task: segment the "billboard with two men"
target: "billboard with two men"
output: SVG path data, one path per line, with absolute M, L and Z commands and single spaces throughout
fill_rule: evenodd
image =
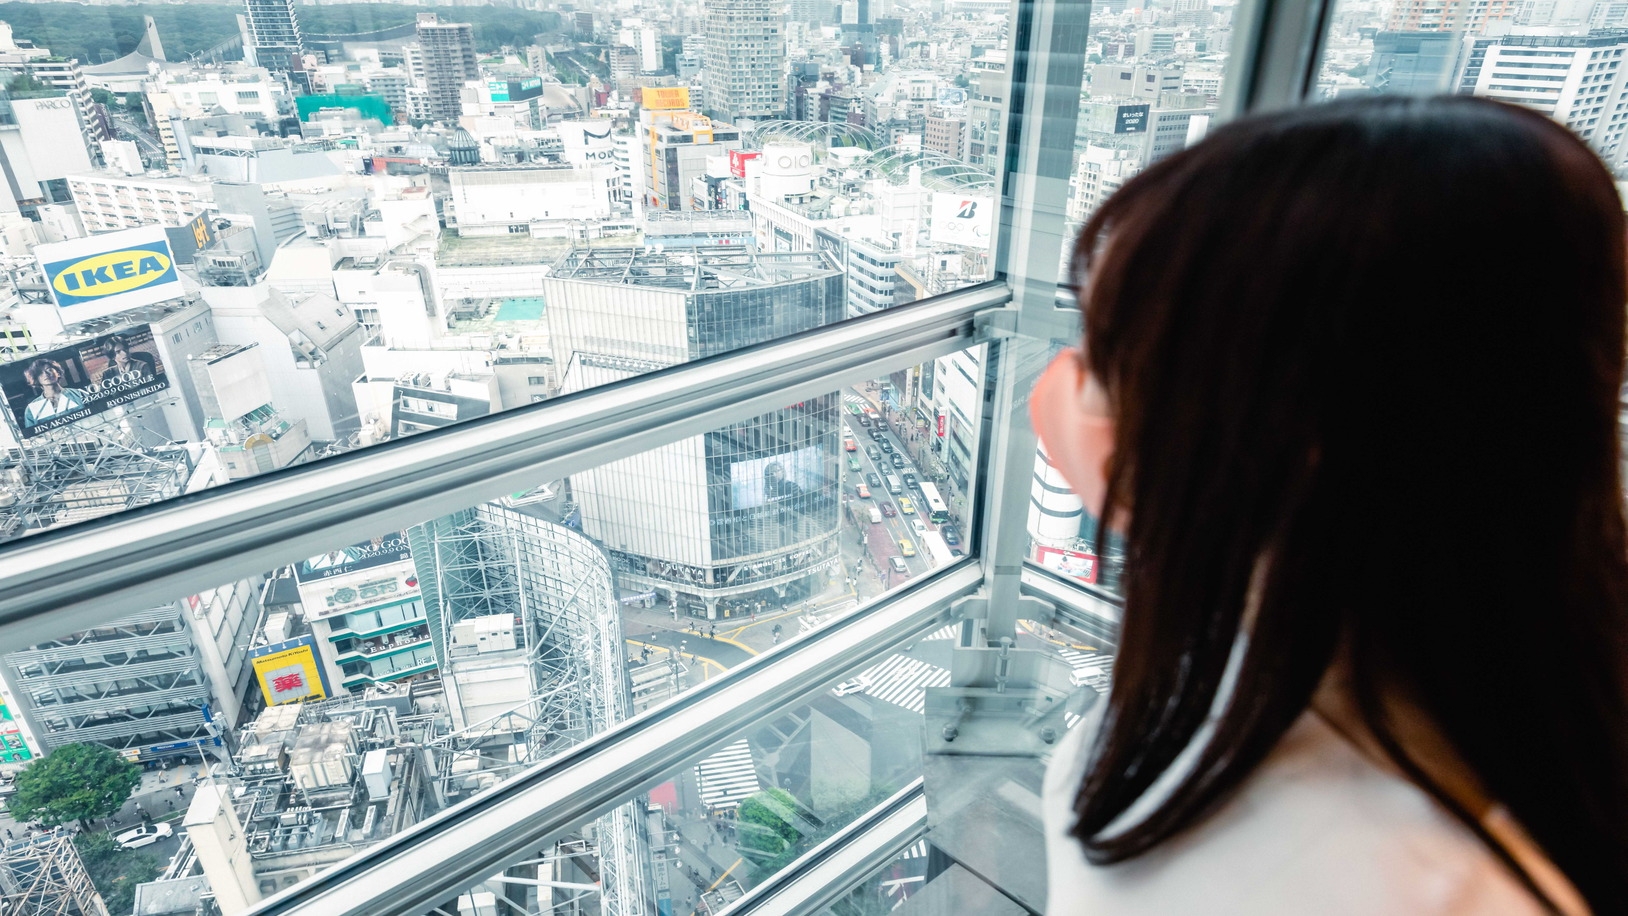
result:
M 22 438 L 31 438 L 95 416 L 115 406 L 129 403 L 169 388 L 169 379 L 150 326 L 145 325 L 95 337 L 85 341 L 32 355 L 0 366 L 0 399 Z

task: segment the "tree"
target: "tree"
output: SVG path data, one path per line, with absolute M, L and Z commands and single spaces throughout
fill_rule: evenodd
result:
M 15 792 L 8 805 L 13 818 L 20 822 L 36 820 L 52 827 L 76 819 L 84 830 L 89 830 L 89 819 L 114 815 L 129 798 L 140 781 L 141 769 L 111 750 L 98 744 L 69 744 L 29 764 L 15 779 Z
M 115 914 L 129 913 L 133 908 L 134 891 L 137 885 L 156 879 L 161 872 L 161 863 L 155 856 L 121 849 L 107 832 L 81 834 L 73 840 L 88 874 L 107 906 L 109 912 Z
M 6 87 L 7 91 L 13 94 L 51 91 L 53 87 L 37 79 L 30 74 L 22 73 L 14 76 L 7 82 Z
M 803 834 L 795 826 L 802 804 L 785 789 L 771 788 L 757 793 L 742 801 L 736 810 L 737 848 L 745 855 L 755 860 L 776 860 L 792 851 Z

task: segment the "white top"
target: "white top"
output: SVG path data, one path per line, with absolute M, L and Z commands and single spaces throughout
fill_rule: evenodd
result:
M 1254 773 L 1208 818 L 1135 859 L 1109 866 L 1092 866 L 1067 830 L 1073 824 L 1073 801 L 1085 766 L 1086 744 L 1099 716 L 1092 715 L 1065 736 L 1045 776 L 1044 803 L 1049 886 L 1047 916 L 1130 916 L 1142 914 L 1321 914 L 1541 914 L 1545 910 L 1477 837 L 1414 785 L 1375 766 L 1312 712 L 1303 714 Z

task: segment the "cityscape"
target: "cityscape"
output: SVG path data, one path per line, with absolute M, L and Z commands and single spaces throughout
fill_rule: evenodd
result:
M 559 398 L 993 280 L 1009 90 L 1008 0 L 656 0 L 334 4 L 244 0 L 239 4 L 0 4 L 17 20 L 0 28 L 0 543 Z M 987 353 L 975 345 L 415 525 L 331 550 L 34 646 L 0 646 L 0 899 L 7 913 L 234 914 L 835 617 L 967 556 L 975 534 Z M 433 911 L 450 916 L 715 913 L 919 772 L 924 691 L 950 683 L 951 631 L 933 633 Z M 1528 105 L 1569 125 L 1619 174 L 1628 174 L 1628 2 L 1595 0 L 1341 0 L 1330 20 L 1316 96 L 1454 92 Z M 1226 0 L 1109 0 L 1093 3 L 1065 212 L 1071 231 L 1141 169 L 1203 138 L 1220 112 L 1237 3 Z M 1029 505 L 1030 560 L 1076 582 L 1113 590 L 1124 559 L 1040 452 Z M 1107 689 L 1112 654 L 1031 621 L 1018 641 L 1062 659 L 1078 685 Z M 117 790 L 90 807 L 51 802 L 44 774 L 97 769 Z M 924 852 L 911 849 L 869 899 L 832 913 L 886 912 L 908 895 Z M 178 28 L 177 5 L 198 12 L 199 35 Z

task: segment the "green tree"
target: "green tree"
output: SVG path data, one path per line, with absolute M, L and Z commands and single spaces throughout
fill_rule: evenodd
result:
M 115 104 L 116 96 L 111 91 L 101 88 L 91 88 L 90 95 L 92 101 L 105 106 L 111 106 Z
M 10 78 L 6 85 L 7 91 L 14 94 L 30 92 L 44 92 L 52 90 L 51 86 L 26 73 L 20 73 Z
M 112 914 L 127 914 L 133 909 L 134 892 L 137 885 L 156 879 L 161 872 L 161 864 L 158 858 L 147 854 L 121 849 L 107 832 L 82 833 L 73 840 L 88 874 Z
M 75 820 L 87 831 L 90 818 L 111 816 L 127 801 L 140 781 L 140 769 L 104 746 L 81 743 L 67 745 L 29 764 L 15 779 L 15 792 L 8 805 L 13 818 L 21 822 L 37 819 L 52 826 Z
M 802 836 L 796 825 L 802 805 L 793 795 L 781 788 L 772 788 L 758 792 L 742 801 L 736 810 L 737 846 L 742 854 L 757 861 L 776 860 L 795 849 L 798 841 Z

